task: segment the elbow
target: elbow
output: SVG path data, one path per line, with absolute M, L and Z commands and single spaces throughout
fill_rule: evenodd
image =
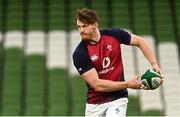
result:
M 143 48 L 141 47 L 144 46 L 145 42 L 146 43 L 144 39 L 140 39 L 136 46 L 139 48 Z
M 102 86 L 100 85 L 102 84 L 94 83 L 94 85 L 92 86 L 95 91 L 100 92 L 106 92 L 106 89 Z
M 145 39 L 141 37 L 136 35 L 132 35 L 132 40 L 131 44 L 134 46 L 138 47 L 139 48 L 144 47 L 142 46 L 147 45 L 147 40 L 145 40 Z
M 94 90 L 98 92 L 103 92 L 107 91 L 103 88 L 99 86 L 95 86 L 97 87 L 94 87 Z

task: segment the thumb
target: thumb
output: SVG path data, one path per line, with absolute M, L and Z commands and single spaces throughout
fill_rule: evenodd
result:
M 136 75 L 136 79 L 140 79 L 141 78 L 141 74 L 140 73 Z

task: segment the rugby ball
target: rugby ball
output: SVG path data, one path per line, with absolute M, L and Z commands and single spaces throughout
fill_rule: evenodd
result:
M 147 89 L 153 90 L 157 88 L 161 85 L 161 75 L 158 73 L 151 69 L 148 69 L 142 74 L 141 79 L 142 83 L 147 87 Z

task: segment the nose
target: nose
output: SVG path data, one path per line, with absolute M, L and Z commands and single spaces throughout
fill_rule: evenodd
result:
M 82 27 L 79 28 L 80 33 L 83 33 L 84 32 L 84 28 Z

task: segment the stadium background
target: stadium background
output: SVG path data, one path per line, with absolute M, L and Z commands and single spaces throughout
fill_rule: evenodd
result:
M 86 99 L 86 86 L 83 80 L 79 77 L 72 64 L 71 54 L 80 39 L 74 21 L 75 13 L 77 8 L 88 7 L 96 10 L 100 18 L 100 24 L 101 28 L 116 27 L 120 27 L 146 38 L 150 43 L 156 53 L 157 57 L 165 76 L 165 81 L 163 86 L 153 91 L 141 91 L 129 90 L 129 103 L 127 115 L 141 116 L 147 116 L 180 115 L 180 66 L 179 58 L 180 60 L 180 37 L 179 39 L 180 31 L 180 0 L 93 0 L 0 0 L 0 80 L 0 115 L 22 115 L 30 116 L 35 115 L 47 115 L 51 116 L 55 115 L 68 116 L 74 115 L 79 116 L 84 115 L 84 111 Z M 143 58 L 139 51 L 134 48 L 123 47 L 122 48 L 125 52 L 123 53 L 126 75 L 127 79 L 132 77 L 135 73 L 142 72 L 149 67 L 147 63 Z

